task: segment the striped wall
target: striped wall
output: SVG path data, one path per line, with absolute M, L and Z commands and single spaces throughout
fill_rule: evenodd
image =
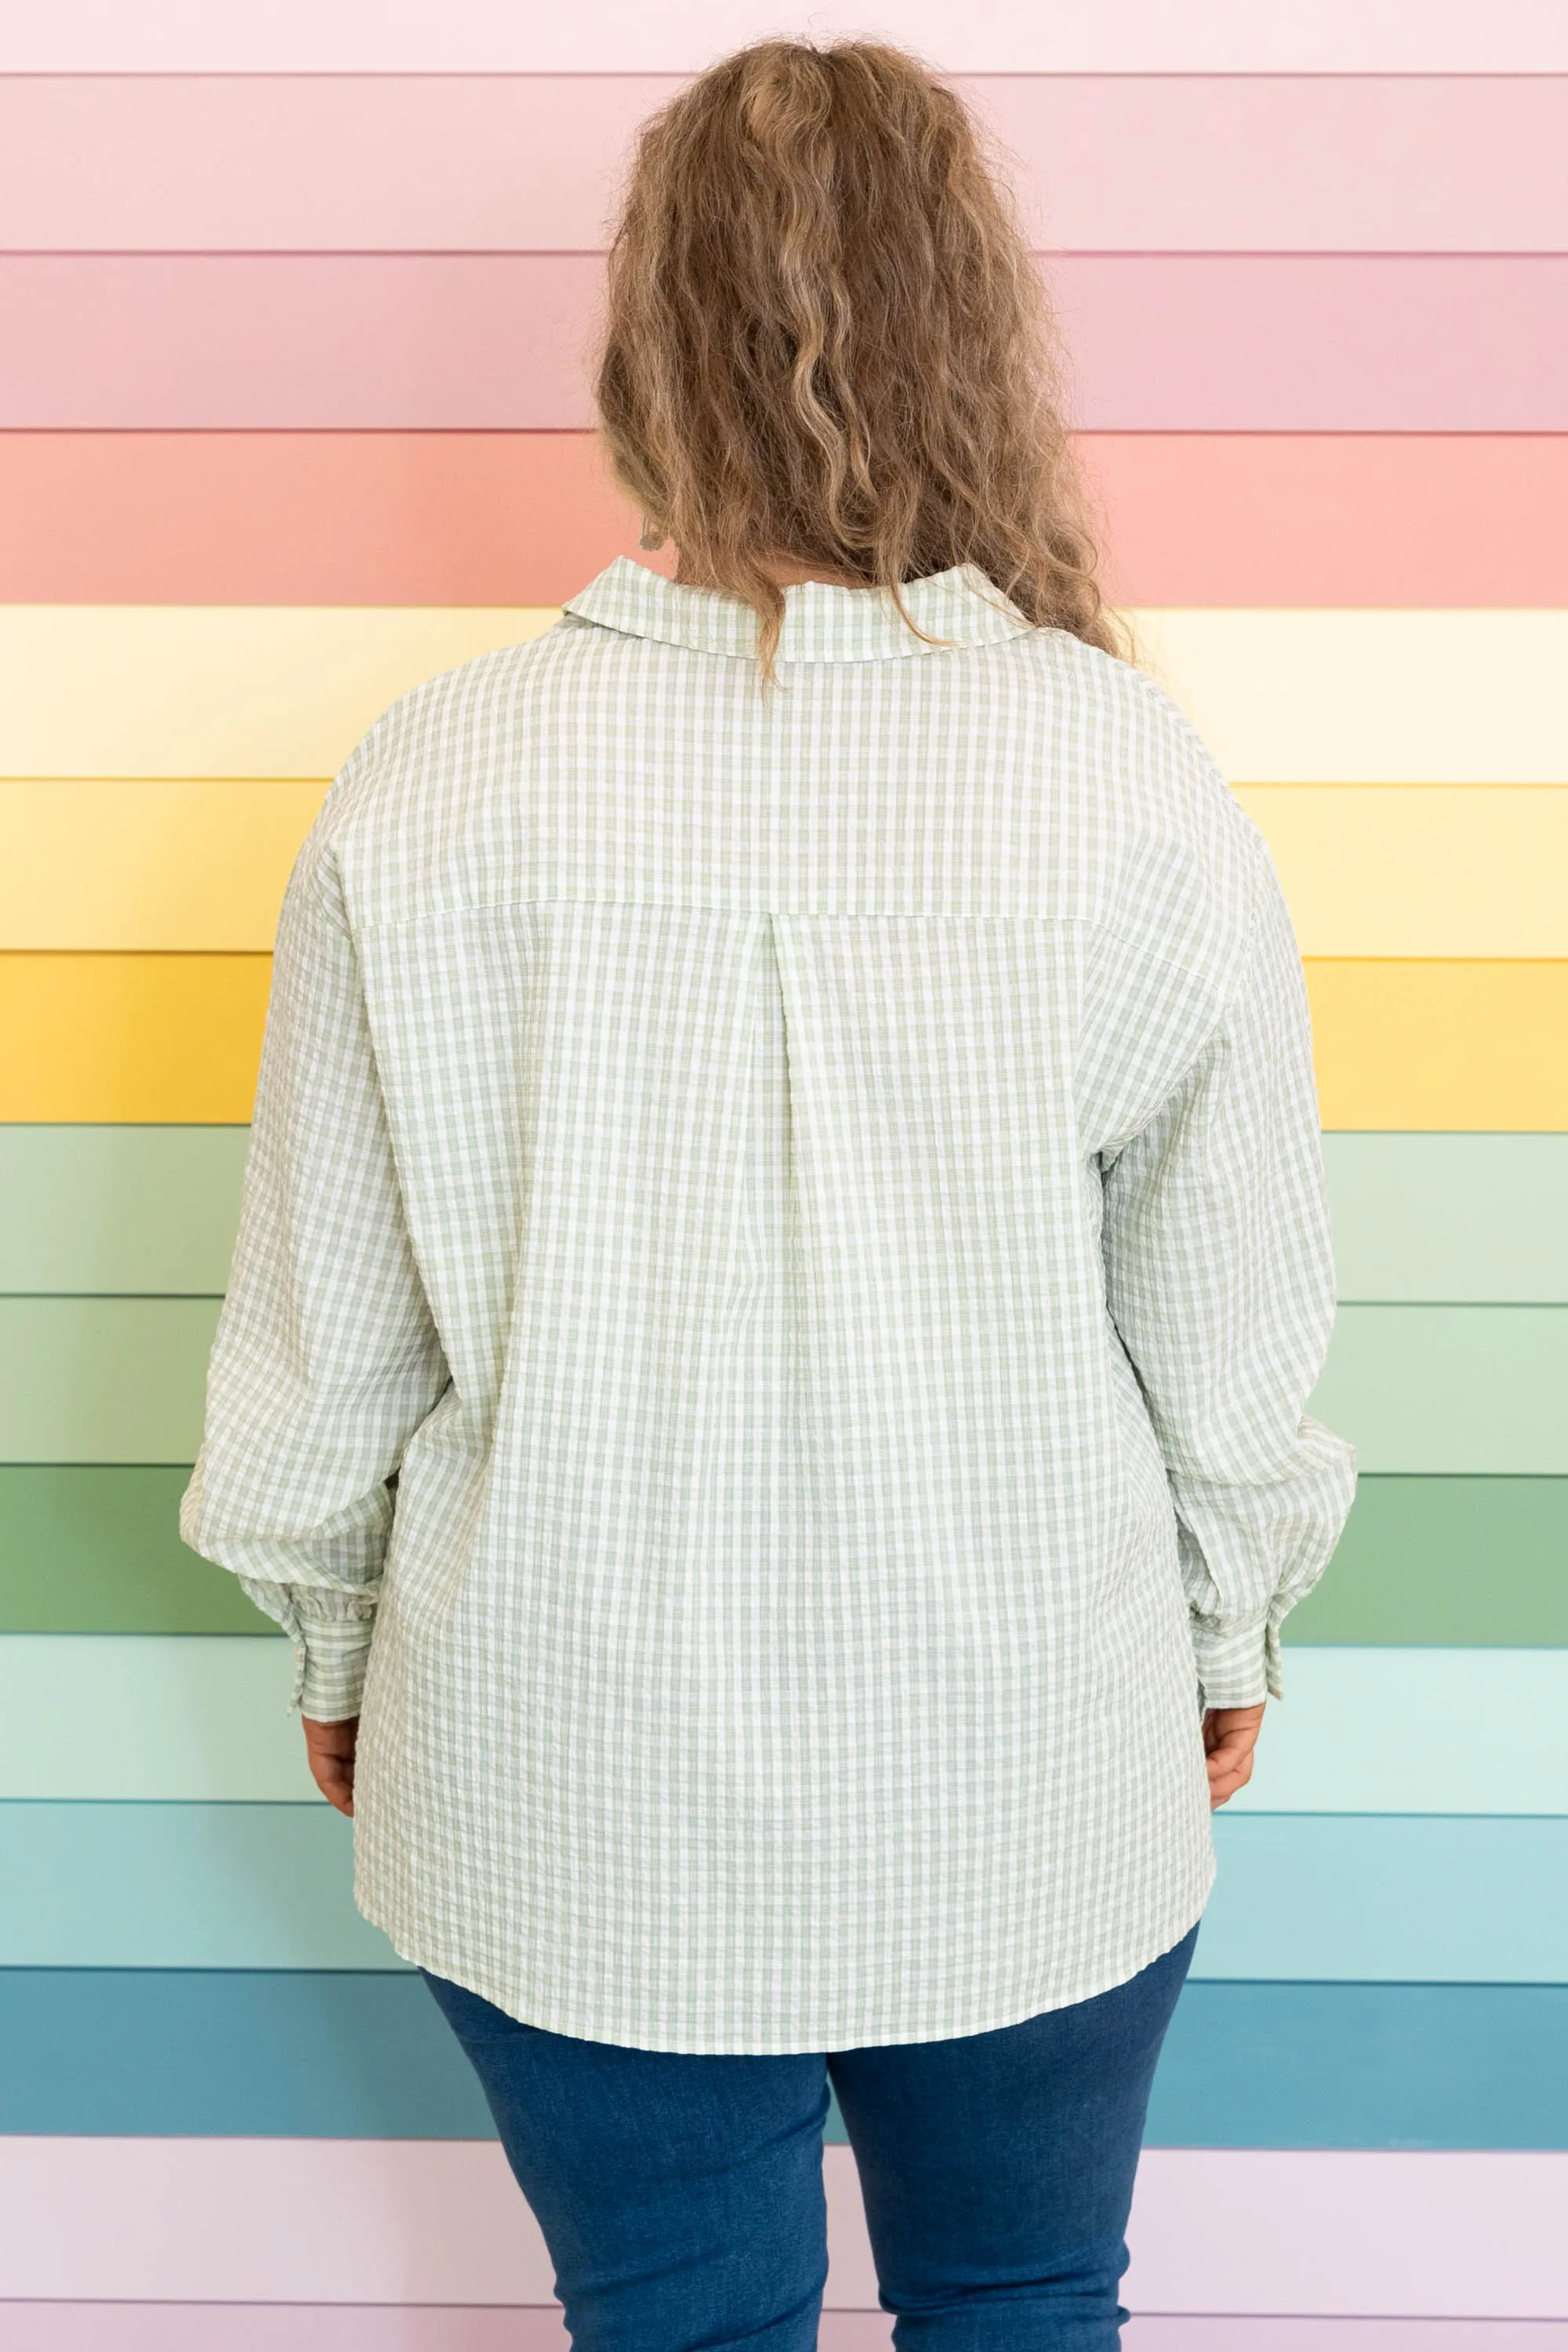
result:
M 386 701 L 431 670 L 531 633 L 637 531 L 596 461 L 584 359 L 617 173 L 636 121 L 713 53 L 797 14 L 722 0 L 538 12 L 483 0 L 275 0 L 266 12 L 62 0 L 0 30 L 0 2336 L 6 2352 L 472 2352 L 563 2345 L 546 2254 L 507 2177 L 475 2086 L 418 1980 L 352 1906 L 348 1827 L 312 1793 L 275 1630 L 175 1533 L 235 1225 L 279 895 L 330 775 Z M 957 74 L 1008 152 L 1072 348 L 1072 404 L 1120 603 L 1273 845 L 1308 962 L 1343 1307 L 1317 1407 L 1358 1444 L 1363 1482 L 1338 1560 L 1288 1626 L 1287 1699 L 1270 1711 L 1257 1781 L 1215 1822 L 1222 1873 L 1156 2087 L 1134 2221 L 1129 2352 L 1561 2352 L 1568 2344 L 1568 17 L 1532 0 L 1320 0 L 1313 9 L 1133 0 L 1100 11 L 890 0 L 877 22 Z M 887 2347 L 848 2148 L 830 2119 L 827 2352 Z

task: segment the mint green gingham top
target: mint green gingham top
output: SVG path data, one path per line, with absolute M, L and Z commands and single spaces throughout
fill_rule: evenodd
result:
M 293 867 L 280 919 L 237 1243 L 209 1368 L 205 1433 L 180 1526 L 294 1636 L 307 1714 L 360 1717 L 356 1899 L 402 1954 L 544 2029 L 647 2049 L 765 2054 L 949 2037 L 1002 2026 L 1117 1985 L 1179 1940 L 1203 1910 L 1214 1870 L 1199 1711 L 1279 1691 L 1279 1622 L 1323 1569 L 1350 1507 L 1352 1450 L 1303 1412 L 1331 1334 L 1332 1276 L 1303 975 L 1270 856 L 1185 719 L 1145 674 L 1022 616 L 969 566 L 905 590 L 922 642 L 880 593 L 815 583 L 789 588 L 777 691 L 760 691 L 750 608 L 617 558 L 540 638 L 462 665 L 395 702 L 348 757 Z

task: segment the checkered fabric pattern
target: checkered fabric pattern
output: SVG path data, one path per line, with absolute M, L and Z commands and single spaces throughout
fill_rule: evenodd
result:
M 355 1895 L 401 1953 L 547 2030 L 648 2049 L 762 2054 L 941 2038 L 999 2027 L 1115 1986 L 1180 1939 L 1203 1909 L 1214 1868 L 1198 1709 L 1279 1691 L 1279 1621 L 1322 1570 L 1350 1507 L 1352 1452 L 1304 1412 L 1330 1339 L 1334 1291 L 1303 978 L 1267 848 L 1171 699 L 1143 673 L 1024 617 L 970 566 L 906 588 L 911 629 L 885 593 L 816 583 L 790 588 L 777 687 L 761 688 L 749 608 L 617 559 L 540 639 L 463 665 L 394 704 L 346 761 L 294 866 L 280 920 L 237 1244 L 209 1368 L 205 1430 L 180 1527 L 294 1635 L 306 1713 L 360 1719 Z

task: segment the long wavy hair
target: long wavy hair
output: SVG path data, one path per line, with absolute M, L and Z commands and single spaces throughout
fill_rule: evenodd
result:
M 1002 170 L 962 100 L 911 57 L 889 45 L 768 39 L 740 49 L 693 81 L 644 125 L 609 257 L 607 312 L 595 377 L 603 438 L 613 471 L 655 531 L 677 543 L 679 577 L 729 593 L 754 607 L 763 678 L 772 679 L 785 601 L 763 563 L 781 558 L 889 589 L 907 623 L 901 583 L 972 563 L 1030 619 L 1123 656 L 1129 647 L 1101 596 L 1058 399 L 1059 361 L 1054 324 Z

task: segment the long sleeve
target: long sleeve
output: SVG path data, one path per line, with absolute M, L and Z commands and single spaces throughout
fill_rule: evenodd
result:
M 245 1591 L 291 1635 L 297 1668 L 292 1704 L 324 1720 L 358 1712 L 402 1451 L 447 1383 L 448 1374 L 407 1234 L 354 948 L 320 818 L 291 874 L 279 921 L 236 1249 L 208 1367 L 204 1439 L 178 1514 L 182 1538 L 198 1553 L 237 1573 Z
M 1279 1624 L 1326 1567 L 1350 1509 L 1355 1481 L 1353 1449 L 1303 1410 L 1322 1368 L 1335 1312 L 1334 1277 L 1305 982 L 1284 897 L 1267 849 L 1257 836 L 1252 927 L 1239 982 L 1202 1054 L 1152 1121 L 1104 1164 L 1104 1247 L 1110 1309 L 1139 1380 L 1169 1471 L 1199 1680 L 1208 1706 L 1247 1706 L 1281 1692 Z

